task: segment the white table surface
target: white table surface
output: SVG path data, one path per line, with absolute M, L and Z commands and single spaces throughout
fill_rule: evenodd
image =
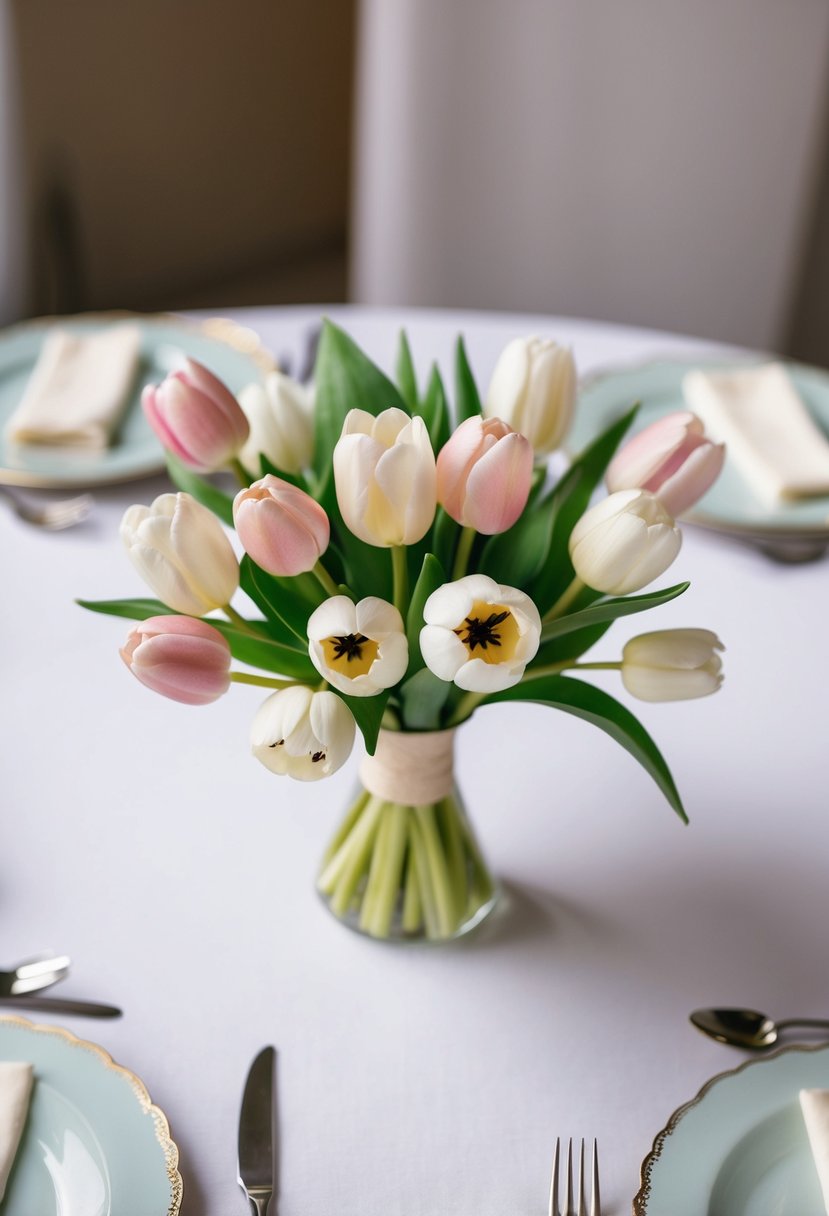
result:
M 688 594 L 644 618 L 616 623 L 591 657 L 617 657 L 622 642 L 645 627 L 710 626 L 727 644 L 725 687 L 709 700 L 653 706 L 628 700 L 613 672 L 595 678 L 638 713 L 671 764 L 692 822 L 684 828 L 645 773 L 600 731 L 566 715 L 528 704 L 483 709 L 459 738 L 459 779 L 484 848 L 507 893 L 500 912 L 469 940 L 438 948 L 389 947 L 357 937 L 332 920 L 313 891 L 317 861 L 355 781 L 357 753 L 335 778 L 308 787 L 272 776 L 248 755 L 248 728 L 262 690 L 236 687 L 214 706 L 194 710 L 155 696 L 128 675 L 116 654 L 129 623 L 82 612 L 72 600 L 145 594 L 117 538 L 122 511 L 168 488 L 160 479 L 97 492 L 93 518 L 66 534 L 41 533 L 0 512 L 3 572 L 0 902 L 2 962 L 51 945 L 74 959 L 64 995 L 112 1000 L 126 1011 L 121 1022 L 63 1021 L 138 1073 L 168 1117 L 181 1154 L 185 1216 L 230 1216 L 247 1210 L 235 1181 L 238 1104 L 248 1063 L 265 1042 L 279 1049 L 283 1216 L 534 1216 L 544 1212 L 551 1148 L 557 1134 L 600 1138 L 605 1216 L 629 1212 L 642 1160 L 668 1116 L 711 1076 L 744 1058 L 701 1037 L 686 1020 L 697 1005 L 743 1003 L 784 1015 L 829 1013 L 826 931 L 829 819 L 826 792 L 827 561 L 784 568 L 739 543 L 691 529 L 667 581 L 692 580 Z M 536 331 L 573 344 L 580 369 L 702 347 L 668 336 L 550 318 L 442 313 L 387 313 L 328 310 L 387 369 L 393 364 L 397 328 L 405 323 L 421 373 L 437 357 L 451 383 L 451 346 L 462 329 L 478 380 L 485 385 L 500 348 L 512 336 Z M 295 353 L 318 311 L 270 309 L 229 313 L 257 330 L 274 353 Z

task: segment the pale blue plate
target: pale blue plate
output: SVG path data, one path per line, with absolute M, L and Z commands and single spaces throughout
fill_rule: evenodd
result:
M 130 1071 L 114 1063 L 106 1051 L 59 1028 L 34 1025 L 25 1019 L 0 1017 L 0 1059 L 33 1063 L 35 1080 L 28 1118 L 0 1211 L 3 1216 L 173 1216 L 180 1211 L 182 1184 L 178 1169 L 178 1151 L 170 1136 L 166 1117 L 151 1101 L 143 1083 Z
M 160 382 L 186 355 L 204 364 L 236 393 L 274 367 L 273 360 L 261 346 L 255 334 L 232 322 L 218 318 L 197 326 L 172 317 L 106 314 L 40 320 L 19 325 L 0 333 L 0 484 L 50 488 L 83 488 L 123 482 L 155 474 L 164 468 L 164 454 L 140 407 L 141 391 L 146 384 Z M 91 332 L 126 321 L 137 323 L 141 331 L 140 363 L 126 411 L 113 443 L 99 454 L 42 445 L 10 445 L 3 433 L 6 422 L 19 404 L 48 330 L 57 327 L 74 332 Z
M 792 1047 L 744 1064 L 711 1080 L 692 1101 L 677 1110 L 655 1140 L 653 1149 L 642 1165 L 642 1186 L 633 1203 L 634 1216 L 825 1216 L 820 1187 L 799 1105 L 798 1092 L 806 1088 L 829 1088 L 829 1046 Z
M 574 426 L 567 442 L 568 451 L 578 452 L 610 423 L 619 417 L 637 401 L 642 402 L 631 435 L 668 413 L 687 408 L 683 398 L 682 381 L 688 371 L 701 367 L 708 369 L 740 366 L 736 361 L 719 362 L 663 360 L 587 377 L 581 390 Z M 726 456 L 725 466 L 716 483 L 686 517 L 694 523 L 739 535 L 756 536 L 829 537 L 829 496 L 775 504 L 760 499 Z M 829 374 L 816 368 L 787 363 L 786 368 L 796 389 L 818 425 L 829 435 Z M 768 361 L 758 356 L 744 361 L 744 365 Z

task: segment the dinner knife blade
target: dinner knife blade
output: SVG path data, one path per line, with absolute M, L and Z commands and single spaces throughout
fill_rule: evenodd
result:
M 276 1055 L 275 1048 L 268 1046 L 261 1050 L 251 1065 L 245 1085 L 240 1114 L 238 1141 L 238 1159 L 239 1183 L 252 1205 L 252 1209 L 260 1216 L 265 1216 L 271 1199 L 275 1195 L 277 1184 L 274 1145 L 274 1074 Z
M 121 1017 L 123 1012 L 115 1006 L 78 999 L 41 997 L 22 994 L 19 995 L 0 997 L 0 1007 L 24 1009 L 46 1013 L 108 1018 Z

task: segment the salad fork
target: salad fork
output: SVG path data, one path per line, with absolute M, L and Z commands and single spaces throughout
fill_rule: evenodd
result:
M 18 996 L 48 987 L 64 978 L 69 971 L 70 959 L 66 956 L 54 956 L 44 954 L 26 960 L 7 970 L 0 970 L 0 996 Z
M 559 1194 L 562 1169 L 560 1141 L 557 1137 L 555 1148 L 550 1190 L 549 1216 L 587 1216 L 585 1174 L 585 1142 L 581 1140 L 578 1168 L 578 1206 L 576 1206 L 573 1185 L 573 1142 L 571 1137 L 568 1147 L 566 1173 L 564 1184 L 564 1208 L 559 1205 Z M 592 1153 L 592 1183 L 589 1216 L 601 1216 L 597 1145 L 594 1138 Z
M 84 494 L 72 498 L 48 501 L 36 504 L 20 496 L 6 487 L 0 487 L 0 494 L 10 503 L 15 514 L 21 519 L 35 526 L 54 531 L 66 529 L 82 521 L 90 512 L 93 501 L 90 495 Z

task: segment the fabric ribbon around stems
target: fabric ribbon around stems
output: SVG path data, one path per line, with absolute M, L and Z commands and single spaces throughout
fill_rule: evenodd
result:
M 380 730 L 375 754 L 364 758 L 360 767 L 360 778 L 367 792 L 386 801 L 412 806 L 424 805 L 437 802 L 451 794 L 454 786 L 454 729 L 429 732 L 412 732 Z

